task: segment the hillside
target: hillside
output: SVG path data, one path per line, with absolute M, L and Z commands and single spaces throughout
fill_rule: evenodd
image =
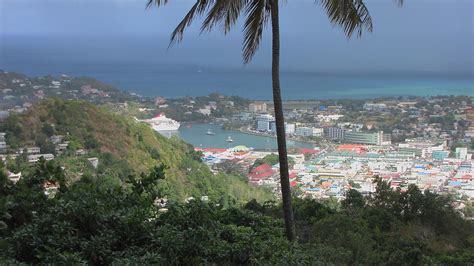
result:
M 73 182 L 83 175 L 89 175 L 97 178 L 104 182 L 122 183 L 126 176 L 143 172 L 147 172 L 155 166 L 163 164 L 167 167 L 165 180 L 160 185 L 166 191 L 169 198 L 179 200 L 192 196 L 197 197 L 206 195 L 213 199 L 226 202 L 231 201 L 244 202 L 253 198 L 264 200 L 272 198 L 267 192 L 248 187 L 245 181 L 235 177 L 221 174 L 213 175 L 207 167 L 199 161 L 199 156 L 194 152 L 193 147 L 176 138 L 168 139 L 153 131 L 148 125 L 134 121 L 131 117 L 120 116 L 109 111 L 103 107 L 99 107 L 85 101 L 52 99 L 47 99 L 33 106 L 25 113 L 8 117 L 0 126 L 1 131 L 7 133 L 6 140 L 10 150 L 15 150 L 30 146 L 39 146 L 42 153 L 55 153 L 50 140 L 51 136 L 63 135 L 68 143 L 68 149 L 55 158 L 64 167 L 69 182 Z M 95 170 L 86 158 L 96 157 L 100 160 L 98 166 Z M 76 155 L 79 150 L 87 151 L 86 155 Z M 19 170 L 28 171 L 28 169 L 16 169 Z
M 49 75 L 45 76 L 33 77 L 13 72 L 8 72 L 0 70 L 0 110 L 9 110 L 15 112 L 19 112 L 33 103 L 49 97 L 56 97 L 64 99 L 81 99 L 96 103 L 116 102 L 120 102 L 140 99 L 135 95 L 117 89 L 110 85 L 89 77 L 71 77 L 66 75 L 56 76 Z

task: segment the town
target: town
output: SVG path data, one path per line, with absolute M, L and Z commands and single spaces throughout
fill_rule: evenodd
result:
M 472 110 L 473 96 L 434 96 L 430 97 L 389 97 L 374 99 L 301 100 L 284 102 L 285 129 L 288 139 L 312 144 L 313 148 L 289 148 L 291 172 L 290 177 L 294 195 L 300 197 L 341 200 L 349 189 L 355 189 L 367 196 L 375 191 L 374 177 L 382 178 L 394 189 L 406 190 L 413 183 L 421 189 L 454 196 L 459 209 L 472 208 L 474 201 L 474 172 L 472 155 L 474 148 L 474 114 Z M 103 106 L 115 113 L 138 118 L 135 122 L 140 123 L 161 113 L 179 122 L 176 127 L 194 123 L 213 123 L 221 125 L 225 130 L 237 131 L 247 134 L 275 137 L 275 122 L 271 101 L 255 101 L 235 96 L 227 96 L 215 93 L 208 96 L 173 98 L 167 99 L 163 97 L 148 98 L 121 92 L 103 84 L 99 90 L 97 83 L 87 79 L 79 80 L 65 76 L 58 78 L 50 77 L 28 78 L 2 71 L 3 112 L 5 118 L 10 113 L 20 113 L 25 111 L 35 102 L 54 95 L 44 95 L 44 90 L 67 99 L 83 99 Z M 279 197 L 279 168 L 276 150 L 260 150 L 235 143 L 235 147 L 227 148 L 216 146 L 194 148 L 202 154 L 202 159 L 214 173 L 226 172 L 245 177 L 252 186 L 268 188 Z M 7 143 L 5 133 L 0 133 L 1 157 L 3 161 L 23 159 L 25 163 L 33 164 L 41 158 L 51 160 L 66 156 L 84 158 L 94 170 L 100 164 L 96 154 L 88 155 L 87 146 L 70 151 L 68 136 L 52 135 L 39 142 L 32 139 L 29 146 L 21 147 Z M 15 182 L 21 177 L 21 172 L 8 172 L 10 179 Z M 21 88 L 25 88 L 20 96 L 12 96 Z M 71 80 L 77 83 L 71 88 Z M 160 133 L 158 124 L 156 130 Z
M 462 209 L 474 203 L 473 160 L 474 114 L 472 110 L 472 103 L 470 97 L 433 97 L 431 98 L 395 99 L 345 102 L 340 105 L 325 105 L 328 101 L 301 101 L 285 102 L 284 108 L 286 121 L 285 128 L 288 138 L 313 143 L 317 146 L 313 149 L 290 149 L 291 167 L 290 181 L 296 196 L 320 199 L 342 199 L 349 189 L 355 189 L 368 196 L 375 191 L 374 178 L 376 176 L 388 182 L 393 189 L 406 190 L 411 183 L 417 185 L 420 189 L 454 196 L 457 201 L 457 208 Z M 237 146 L 228 150 L 219 147 L 195 148 L 203 153 L 203 160 L 216 171 L 234 171 L 247 177 L 250 184 L 269 188 L 277 195 L 280 190 L 278 159 L 273 160 L 273 164 L 256 162 L 275 155 L 275 151 L 260 151 L 244 146 Z M 224 127 L 251 134 L 275 136 L 275 122 L 269 102 L 249 102 L 248 109 L 226 118 L 214 118 L 215 121 L 223 123 Z M 218 111 L 219 104 L 211 100 L 205 107 L 207 116 L 211 116 L 213 110 Z M 225 105 L 232 105 L 226 98 Z

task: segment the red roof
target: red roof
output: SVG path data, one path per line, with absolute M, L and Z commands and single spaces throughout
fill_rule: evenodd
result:
M 250 172 L 264 172 L 270 170 L 271 170 L 271 166 L 267 164 L 263 164 L 259 166 L 258 166 L 251 170 L 253 171 Z
M 249 178 L 252 180 L 258 179 L 262 179 L 270 177 L 273 175 L 273 171 L 272 170 L 268 170 L 270 171 L 255 173 L 251 173 L 249 174 Z
M 221 153 L 226 151 L 226 149 L 218 148 L 204 148 L 203 151 L 206 152 Z
M 259 166 L 252 169 L 250 173 L 249 174 L 249 178 L 252 179 L 261 179 L 270 177 L 273 175 L 273 171 L 270 165 L 266 164 L 263 164 Z
M 296 181 L 292 181 L 291 183 L 290 181 L 290 186 L 293 187 L 297 185 L 297 182 Z
M 337 149 L 341 151 L 352 151 L 360 153 L 366 150 L 366 147 L 364 145 L 358 144 L 341 144 L 343 145 L 339 145 Z
M 300 148 L 300 152 L 303 154 L 317 154 L 318 152 L 318 150 L 307 148 Z
M 463 176 L 462 175 L 461 179 L 468 180 L 472 179 L 472 176 L 468 174 L 467 174 Z
M 296 172 L 291 172 L 289 175 L 289 179 L 293 179 L 296 178 L 297 174 Z

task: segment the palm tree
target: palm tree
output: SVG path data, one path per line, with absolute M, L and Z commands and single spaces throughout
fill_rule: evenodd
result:
M 210 31 L 217 25 L 221 25 L 226 35 L 235 24 L 239 17 L 243 14 L 245 18 L 244 26 L 243 59 L 244 64 L 248 64 L 259 47 L 263 31 L 269 20 L 271 20 L 272 36 L 272 77 L 273 99 L 275 113 L 277 138 L 280 168 L 280 178 L 286 234 L 289 241 L 294 241 L 296 237 L 291 195 L 285 133 L 285 128 L 280 85 L 280 43 L 279 20 L 279 0 L 196 0 L 195 4 L 191 8 L 173 32 L 171 36 L 170 45 L 183 39 L 184 32 L 196 17 L 206 14 L 201 27 L 201 32 Z M 362 0 L 315 0 L 315 3 L 319 3 L 324 9 L 333 25 L 341 26 L 347 37 L 351 37 L 355 32 L 359 38 L 364 30 L 372 32 L 372 21 L 368 10 Z M 166 4 L 172 0 L 147 0 L 147 7 L 154 5 L 159 7 Z M 396 0 L 400 4 L 404 0 Z

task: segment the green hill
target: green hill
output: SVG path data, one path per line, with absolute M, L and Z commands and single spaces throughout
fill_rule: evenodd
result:
M 124 179 L 131 174 L 146 173 L 155 166 L 163 164 L 167 167 L 166 178 L 160 185 L 170 199 L 181 200 L 191 196 L 196 197 L 206 195 L 215 200 L 245 202 L 254 198 L 261 200 L 271 199 L 271 195 L 267 191 L 249 187 L 245 181 L 238 177 L 221 174 L 213 175 L 207 166 L 199 162 L 199 156 L 192 147 L 178 138 L 167 139 L 154 131 L 146 124 L 136 122 L 133 118 L 115 114 L 104 107 L 100 107 L 84 101 L 52 99 L 48 99 L 37 104 L 21 115 L 12 115 L 0 124 L 0 131 L 7 133 L 6 141 L 11 150 L 34 145 L 40 147 L 43 153 L 54 153 L 54 145 L 47 139 L 54 135 L 62 135 L 69 144 L 67 150 L 55 158 L 64 167 L 69 183 L 73 182 L 83 175 L 88 175 L 104 183 L 122 184 Z M 94 169 L 86 158 L 97 157 L 99 161 L 98 169 Z M 13 168 L 27 168 L 18 170 L 28 171 L 26 164 L 20 164 L 18 158 L 15 163 L 11 162 Z M 80 148 L 88 151 L 87 155 L 75 155 Z

